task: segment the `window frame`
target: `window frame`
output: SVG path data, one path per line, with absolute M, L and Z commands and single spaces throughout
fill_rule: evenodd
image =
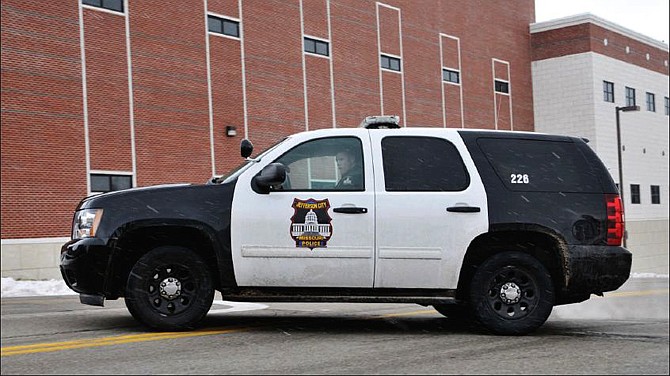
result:
M 626 106 L 635 106 L 636 104 L 636 90 L 635 88 L 627 87 L 626 85 L 625 90 L 625 96 Z
M 641 204 L 641 198 L 640 185 L 638 184 L 630 184 L 630 198 L 631 204 Z
M 646 92 L 646 107 L 647 111 L 652 112 L 656 112 L 655 99 L 655 94 L 650 92 Z
M 650 185 L 651 204 L 661 204 L 660 198 L 661 200 L 660 191 L 660 186 L 658 185 Z
M 510 85 L 509 81 L 504 80 L 500 79 L 495 79 L 494 82 L 494 92 L 502 94 L 509 95 L 510 91 Z
M 664 102 L 665 114 L 666 116 L 670 116 L 670 98 L 668 97 L 664 97 Z
M 400 57 L 397 57 L 386 54 L 381 54 L 380 57 L 380 66 L 382 70 L 384 70 L 392 72 L 402 72 L 402 61 Z M 398 66 L 398 69 L 394 69 L 392 66 L 391 62 L 397 62 Z M 387 66 L 385 66 L 384 61 L 385 58 L 388 62 Z
M 90 9 L 102 10 L 112 12 L 116 14 L 125 14 L 125 9 L 124 5 L 125 5 L 123 0 L 119 0 L 120 4 L 120 10 L 112 8 L 108 6 L 105 6 L 105 4 L 115 0 L 97 0 L 99 1 L 91 0 L 81 0 L 81 4 L 86 7 L 90 7 Z M 99 2 L 99 4 L 91 4 L 94 2 Z
M 442 71 L 442 81 L 448 83 L 458 85 L 460 85 L 460 71 L 455 69 L 449 68 L 444 68 L 443 66 Z M 450 78 L 454 76 L 455 74 L 456 80 L 456 81 L 451 80 Z M 445 72 L 449 76 L 445 79 Z
M 127 189 L 133 188 L 133 177 L 132 173 L 115 172 L 105 171 L 91 171 L 89 175 L 91 184 L 91 194 L 97 194 L 111 192 Z M 103 177 L 107 178 L 107 190 L 100 190 L 94 189 L 94 177 Z M 129 183 L 127 187 L 123 188 L 116 189 L 112 189 L 113 185 L 112 181 L 114 177 L 115 178 L 127 178 Z
M 310 36 L 304 35 L 303 38 L 303 52 L 310 55 L 321 57 L 330 58 L 330 45 L 329 41 L 328 41 Z M 318 45 L 325 45 L 326 53 L 322 53 L 318 52 Z M 307 47 L 309 42 L 314 44 L 314 51 L 308 51 Z
M 614 83 L 609 81 L 603 80 L 603 100 L 606 102 L 610 103 L 614 103 L 615 102 L 614 97 L 615 94 L 614 89 Z
M 239 20 L 210 13 L 207 13 L 207 30 L 208 34 L 210 34 L 232 38 L 237 40 L 241 39 L 241 23 Z M 218 21 L 220 24 L 221 31 L 212 30 L 209 23 L 213 20 L 214 21 Z M 233 24 L 236 28 L 236 34 L 226 33 L 226 24 Z

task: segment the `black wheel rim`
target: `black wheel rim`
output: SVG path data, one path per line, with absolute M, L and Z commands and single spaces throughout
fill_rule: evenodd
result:
M 149 306 L 156 312 L 165 316 L 172 316 L 177 315 L 187 310 L 196 301 L 197 291 L 197 282 L 193 274 L 186 267 L 176 264 L 163 265 L 154 269 L 152 274 L 148 277 L 145 291 Z
M 507 266 L 496 271 L 492 276 L 489 281 L 487 293 L 487 301 L 488 305 L 498 316 L 507 320 L 514 320 L 521 319 L 527 316 L 539 305 L 540 293 L 536 279 L 531 274 L 525 270 L 514 266 Z

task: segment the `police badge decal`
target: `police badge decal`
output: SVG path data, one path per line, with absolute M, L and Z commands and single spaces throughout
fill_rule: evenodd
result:
M 326 248 L 329 240 L 332 234 L 332 229 L 331 218 L 328 212 L 330 205 L 328 199 L 320 200 L 311 199 L 303 200 L 295 198 L 292 205 L 294 209 L 294 214 L 291 218 L 291 227 L 290 231 L 291 237 L 295 240 L 297 248 Z

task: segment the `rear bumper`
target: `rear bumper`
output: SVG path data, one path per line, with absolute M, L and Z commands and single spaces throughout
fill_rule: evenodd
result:
M 565 303 L 575 302 L 585 300 L 592 294 L 600 294 L 604 292 L 616 290 L 624 284 L 630 275 L 632 260 L 632 254 L 623 247 L 607 246 L 585 246 L 575 245 L 569 247 L 569 255 L 568 264 L 569 276 L 567 282 L 567 295 L 572 296 Z
M 108 262 L 112 252 L 103 239 L 95 238 L 86 238 L 69 241 L 61 247 L 60 270 L 65 283 L 73 290 L 81 294 L 98 296 L 105 294 L 105 290 Z

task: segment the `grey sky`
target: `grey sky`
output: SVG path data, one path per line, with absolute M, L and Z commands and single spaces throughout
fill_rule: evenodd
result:
M 535 0 L 536 12 L 536 23 L 583 13 L 590 13 L 619 25 L 668 44 L 669 39 L 669 0 Z

